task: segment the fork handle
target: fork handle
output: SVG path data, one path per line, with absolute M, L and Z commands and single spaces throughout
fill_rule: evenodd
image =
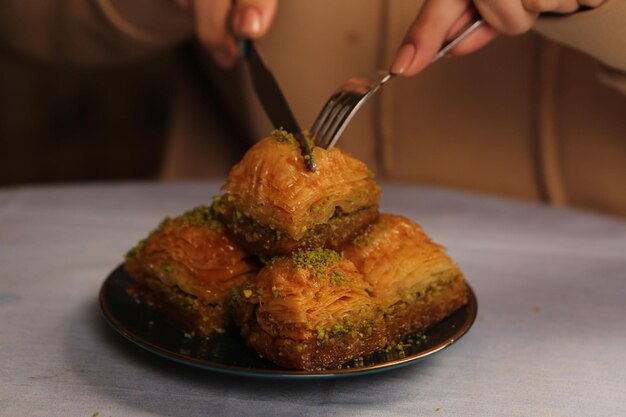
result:
M 470 35 L 484 24 L 484 19 L 478 19 L 470 24 L 461 31 L 459 35 L 444 45 L 441 49 L 433 59 L 432 62 L 434 62 L 438 60 L 447 54 L 450 50 L 456 46 Z

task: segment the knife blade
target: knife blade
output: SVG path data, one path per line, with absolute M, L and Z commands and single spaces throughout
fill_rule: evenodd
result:
M 254 44 L 254 42 L 248 39 L 240 39 L 239 44 L 240 54 L 245 58 L 248 64 L 250 74 L 255 91 L 267 115 L 275 128 L 282 128 L 293 134 L 297 139 L 300 145 L 301 151 L 304 158 L 306 167 L 312 172 L 316 172 L 316 166 L 309 143 L 303 134 L 301 129 L 291 110 L 289 105 L 274 76 L 265 63 Z

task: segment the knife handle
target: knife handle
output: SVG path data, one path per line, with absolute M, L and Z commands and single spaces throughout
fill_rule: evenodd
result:
M 247 60 L 249 56 L 251 47 L 251 42 L 249 39 L 243 38 L 239 38 L 237 41 L 237 47 L 240 57 L 241 57 Z

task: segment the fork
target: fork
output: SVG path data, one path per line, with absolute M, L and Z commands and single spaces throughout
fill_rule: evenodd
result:
M 350 78 L 333 93 L 320 112 L 312 126 L 309 133 L 317 146 L 330 150 L 336 143 L 348 124 L 358 111 L 372 95 L 396 75 L 381 70 L 364 75 Z M 431 62 L 436 62 L 459 43 L 485 23 L 482 19 L 478 19 L 460 31 L 460 34 L 443 46 Z

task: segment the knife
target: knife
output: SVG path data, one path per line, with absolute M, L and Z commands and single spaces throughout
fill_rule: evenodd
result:
M 296 137 L 300 145 L 301 151 L 304 158 L 306 167 L 312 172 L 316 172 L 316 166 L 309 143 L 302 133 L 301 129 L 290 108 L 288 103 L 279 86 L 274 76 L 265 63 L 255 46 L 254 42 L 248 39 L 239 39 L 239 45 L 240 55 L 246 59 L 254 88 L 257 95 L 265 111 L 275 128 L 282 128 L 291 133 Z

